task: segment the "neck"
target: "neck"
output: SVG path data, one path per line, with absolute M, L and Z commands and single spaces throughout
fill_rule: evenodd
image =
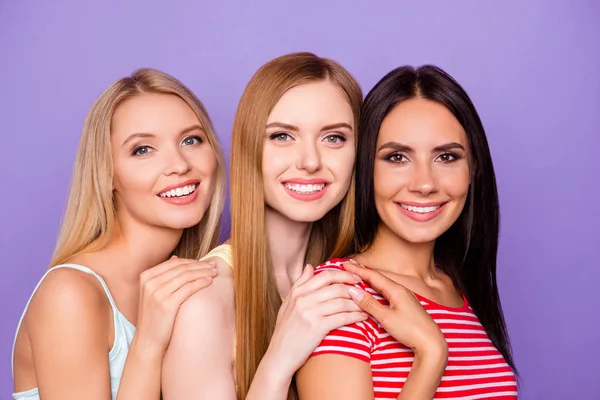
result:
M 365 252 L 356 257 L 358 261 L 363 263 L 368 266 L 379 270 L 407 276 L 411 276 L 426 281 L 437 276 L 437 270 L 434 263 L 434 248 L 435 242 L 419 243 L 412 243 L 403 239 L 390 230 L 384 225 L 380 224 L 375 238 L 371 247 Z
M 182 236 L 183 230 L 170 229 L 153 226 L 143 225 L 129 218 L 118 218 L 114 232 L 103 250 L 115 260 L 120 269 L 119 274 L 128 281 L 137 282 L 142 272 L 167 260 L 172 254 Z
M 304 267 L 304 261 L 310 235 L 311 231 L 312 223 L 293 221 L 267 206 L 265 215 L 268 245 L 270 250 L 270 254 L 272 266 L 272 272 L 276 282 L 280 295 L 283 297 L 287 296 L 291 287 L 301 274 Z

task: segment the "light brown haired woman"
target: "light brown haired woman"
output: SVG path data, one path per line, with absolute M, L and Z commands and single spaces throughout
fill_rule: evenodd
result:
M 80 141 L 66 213 L 51 265 L 32 295 L 17 329 L 13 354 L 15 399 L 44 400 L 87 399 L 159 399 L 161 366 L 179 307 L 186 298 L 209 285 L 217 272 L 213 264 L 196 261 L 217 244 L 224 197 L 224 168 L 222 155 L 209 118 L 200 100 L 183 84 L 167 74 L 151 69 L 141 69 L 109 86 L 95 102 L 88 114 Z
M 347 284 L 357 283 L 357 279 L 350 273 L 337 271 L 313 277 L 313 269 L 306 263 L 317 264 L 330 257 L 345 254 L 352 242 L 354 231 L 354 166 L 362 92 L 356 80 L 336 62 L 308 53 L 293 53 L 274 59 L 260 68 L 248 84 L 238 106 L 233 129 L 231 157 L 231 199 L 232 235 L 229 242 L 209 254 L 220 272 L 210 287 L 190 297 L 183 305 L 177 318 L 173 335 L 163 366 L 163 391 L 168 400 L 209 398 L 230 399 L 292 399 L 298 397 L 292 378 L 330 329 L 367 318 L 349 296 Z

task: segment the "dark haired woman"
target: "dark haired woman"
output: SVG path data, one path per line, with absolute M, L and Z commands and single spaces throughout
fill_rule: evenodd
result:
M 509 341 L 498 293 L 496 273 L 499 221 L 499 206 L 493 166 L 484 130 L 476 110 L 463 88 L 445 72 L 432 65 L 417 69 L 402 66 L 386 75 L 366 97 L 360 125 L 362 139 L 359 145 L 357 163 L 357 239 L 350 264 L 347 259 L 333 259 L 320 266 L 317 271 L 345 269 L 360 276 L 364 281 L 351 289 L 352 297 L 372 318 L 330 332 L 296 377 L 301 399 L 339 399 L 517 399 L 517 387 Z

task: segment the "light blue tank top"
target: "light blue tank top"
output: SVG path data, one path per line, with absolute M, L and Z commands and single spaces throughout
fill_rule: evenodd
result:
M 87 267 L 75 264 L 62 264 L 48 270 L 42 278 L 34 290 L 27 304 L 17 327 L 18 332 L 31 299 L 46 276 L 54 270 L 61 268 L 72 268 L 94 276 L 99 280 L 108 298 L 113 313 L 114 321 L 114 343 L 112 349 L 108 352 L 111 385 L 112 399 L 116 399 L 119 386 L 125 363 L 128 353 L 135 331 L 135 326 L 125 318 L 125 317 L 117 308 L 113 298 L 104 280 L 97 274 Z M 12 395 L 15 400 L 40 400 L 38 388 L 34 388 L 27 391 L 15 393 Z M 16 334 L 13 344 L 13 348 L 11 360 L 11 365 L 14 359 L 14 346 L 16 342 Z

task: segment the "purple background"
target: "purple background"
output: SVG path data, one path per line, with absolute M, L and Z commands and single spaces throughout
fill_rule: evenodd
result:
M 498 177 L 502 216 L 498 275 L 501 295 L 517 363 L 522 376 L 522 399 L 600 399 L 597 381 L 600 370 L 600 310 L 600 274 L 594 247 L 599 248 L 598 153 L 600 146 L 600 5 L 592 0 L 572 2 L 529 1 L 523 2 L 442 1 L 438 2 L 364 1 L 352 6 L 350 1 L 189 1 L 165 2 L 158 1 L 0 0 L 0 167 L 2 194 L 0 201 L 1 252 L 0 303 L 0 399 L 9 399 L 12 389 L 10 358 L 14 329 L 28 296 L 47 266 L 64 208 L 73 160 L 84 117 L 94 98 L 112 81 L 144 65 L 165 70 L 187 83 L 205 102 L 227 153 L 235 108 L 245 84 L 258 67 L 271 58 L 291 51 L 308 50 L 340 61 L 358 78 L 366 93 L 386 72 L 401 64 L 436 63 L 455 76 L 472 96 L 486 127 Z

